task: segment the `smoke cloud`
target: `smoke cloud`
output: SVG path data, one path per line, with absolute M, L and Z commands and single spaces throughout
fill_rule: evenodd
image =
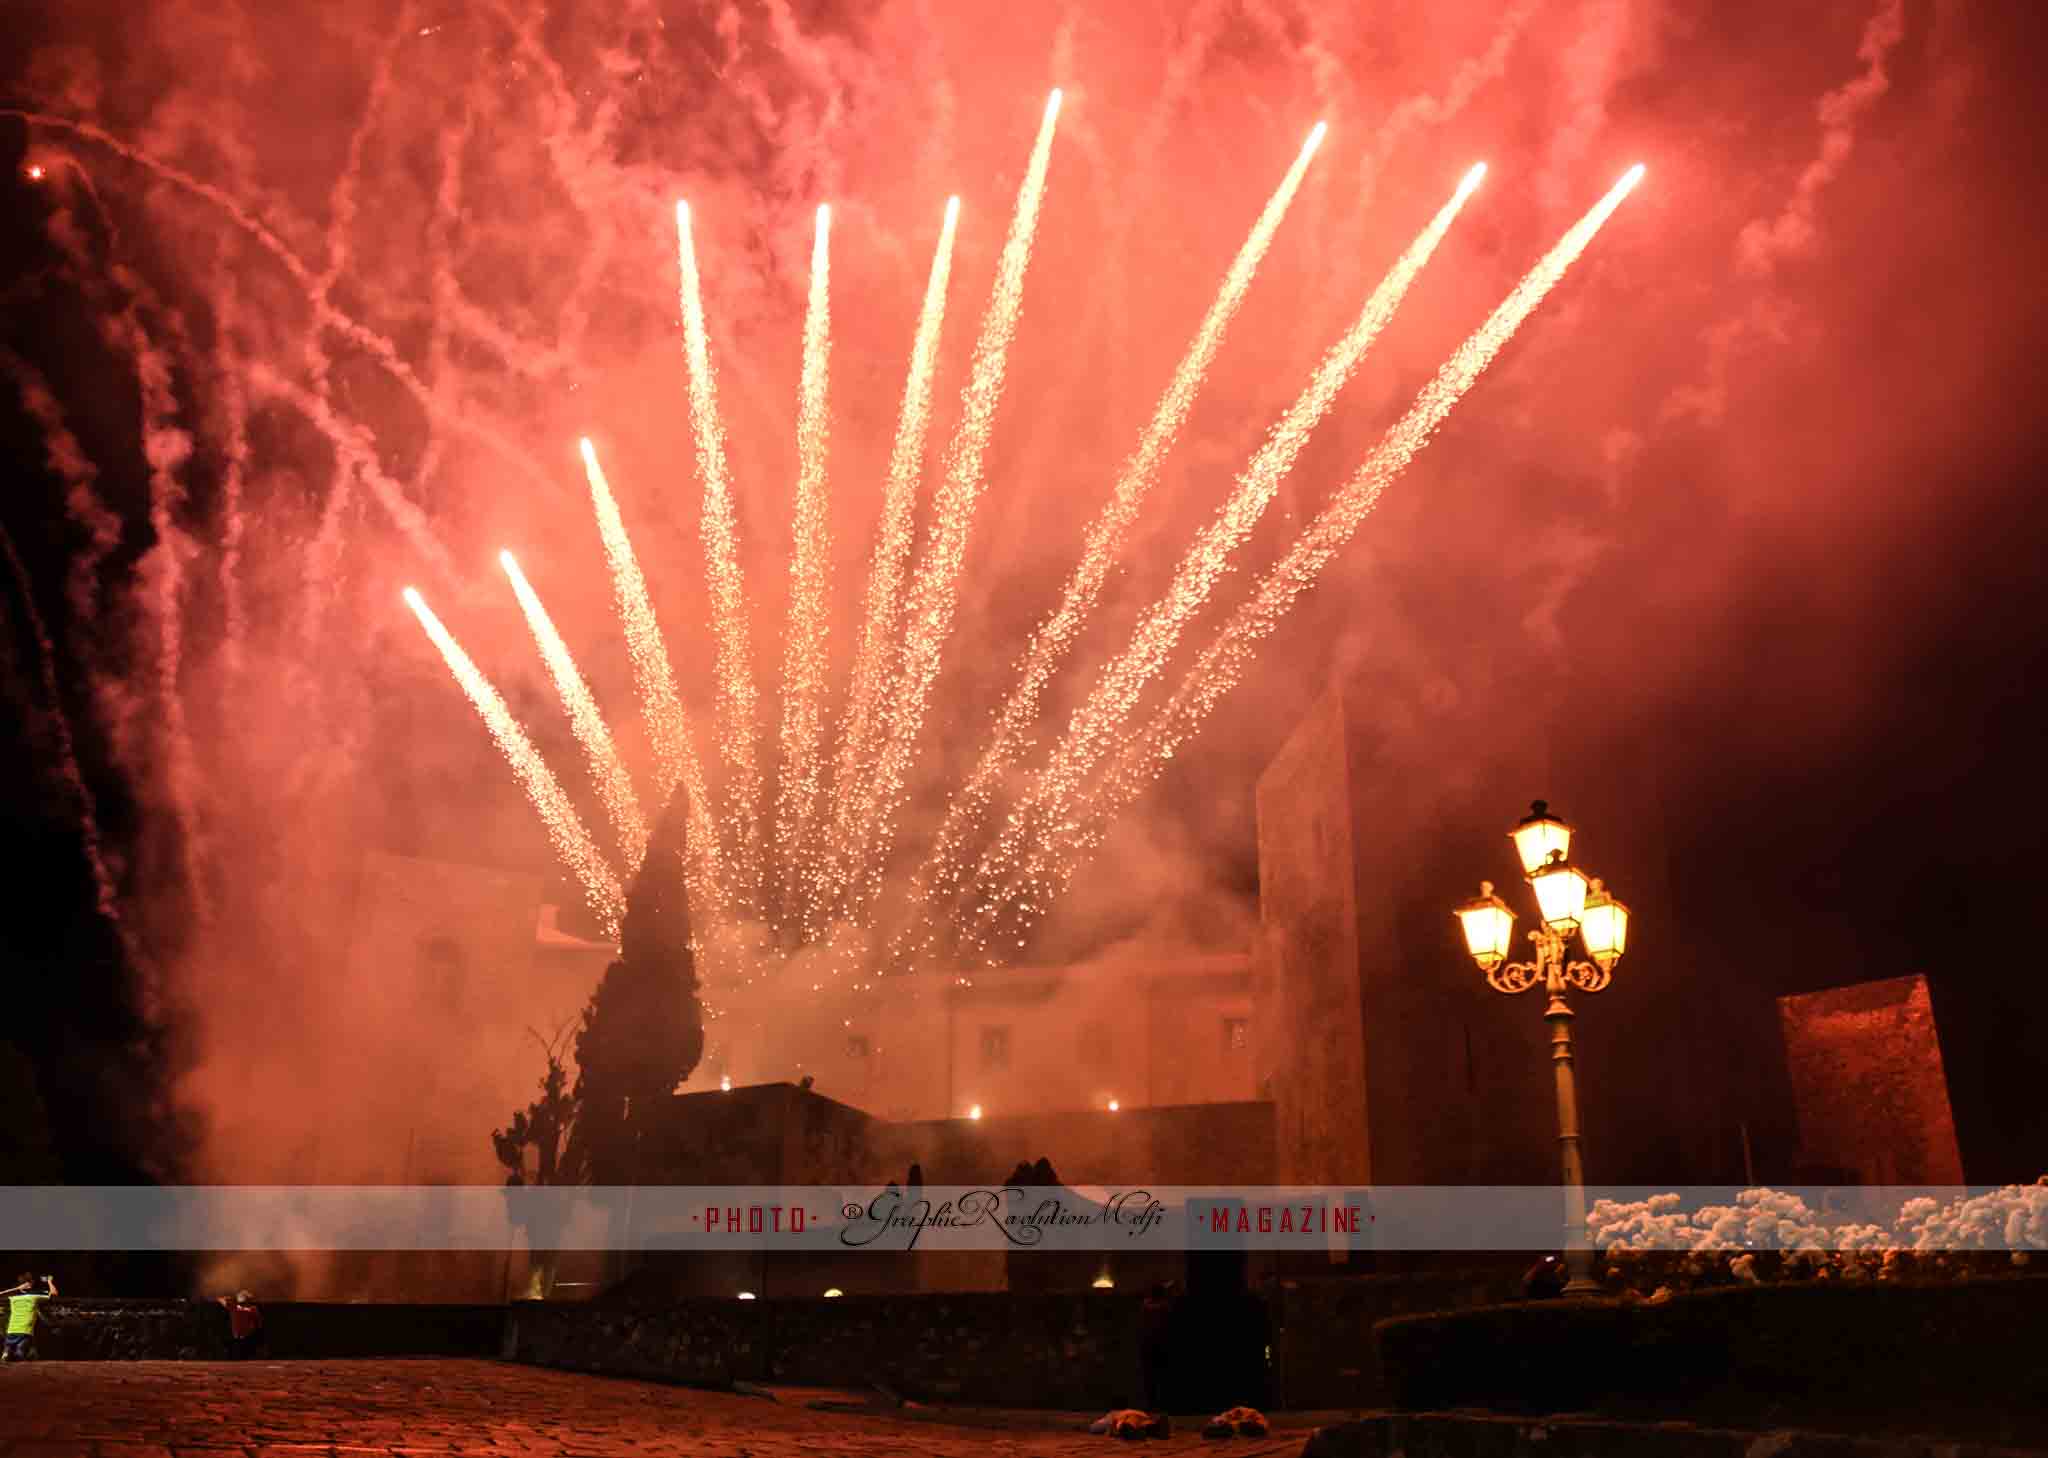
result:
M 1649 939 L 1614 1012 L 1698 1045 L 1701 1004 L 1928 969 L 1956 1056 L 1995 1071 L 1957 1106 L 1984 1177 L 2029 1176 L 2042 1125 L 2002 1117 L 2026 1023 L 1980 949 L 2020 861 L 2009 819 L 2041 805 L 2042 772 L 1984 606 L 2038 625 L 2028 501 L 2042 440 L 2013 382 L 2043 319 L 2027 188 L 2000 152 L 2027 87 L 2002 21 L 1891 1 L 1784 15 L 1766 49 L 1716 10 L 1592 1 L 1354 7 L 1279 0 L 1065 10 L 733 0 L 718 7 L 393 3 L 136 11 L 100 0 L 38 15 L 3 78 L 15 202 L 1 367 L 11 461 L 37 483 L 0 509 L 48 643 L 46 701 L 68 705 L 77 750 L 7 769 L 13 784 L 61 782 L 78 809 L 83 916 L 126 927 L 163 990 L 138 1004 L 178 1057 L 164 1096 L 204 1131 L 192 1153 L 137 1113 L 131 1143 L 178 1150 L 180 1175 L 221 1179 L 491 1177 L 487 1135 L 536 1075 L 527 1026 L 557 1027 L 587 996 L 591 962 L 523 930 L 429 989 L 430 952 L 376 921 L 375 858 L 481 867 L 498 879 L 460 914 L 479 926 L 557 904 L 565 944 L 593 934 L 512 777 L 399 597 L 416 584 L 498 688 L 591 826 L 604 818 L 582 754 L 495 559 L 509 548 L 540 588 L 645 798 L 657 774 L 575 441 L 594 439 L 649 586 L 700 754 L 714 764 L 716 606 L 706 581 L 676 272 L 674 204 L 688 199 L 725 434 L 762 743 L 772 745 L 799 462 L 794 406 L 815 208 L 833 205 L 829 705 L 844 703 L 912 333 L 946 196 L 963 198 L 930 436 L 954 435 L 972 344 L 1048 90 L 1065 88 L 1028 285 L 964 551 L 957 611 L 908 768 L 895 871 L 914 870 L 1216 287 L 1274 184 L 1317 120 L 1331 129 L 1042 713 L 1065 725 L 1371 287 L 1475 161 L 1489 178 L 1320 426 L 1132 721 L 1139 726 L 1460 341 L 1632 162 L 1649 176 L 1320 581 L 1020 954 L 1049 963 L 1177 945 L 1242 951 L 1256 934 L 1255 779 L 1327 684 L 1345 680 L 1434 817 L 1383 832 L 1491 875 L 1512 805 L 1468 798 L 1522 776 L 1597 833 Z M 1914 895 L 1881 812 L 1895 802 L 1931 817 L 1940 892 Z M 1444 909 L 1463 881 L 1415 911 L 1414 976 L 1460 976 Z M 73 885 L 57 867 L 22 885 L 23 912 Z M 52 929 L 34 957 L 54 977 L 67 937 Z M 447 1136 L 407 1127 L 432 1105 Z

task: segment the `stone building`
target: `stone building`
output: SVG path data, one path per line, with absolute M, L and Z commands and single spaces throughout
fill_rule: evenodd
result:
M 1857 984 L 1777 999 L 1799 1131 L 1799 1164 L 1814 1182 L 1873 1185 L 1961 1185 L 1963 1174 L 1942 1055 L 1926 979 L 1911 976 Z

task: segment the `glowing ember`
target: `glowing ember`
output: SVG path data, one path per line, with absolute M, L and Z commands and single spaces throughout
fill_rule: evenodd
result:
M 562 788 L 493 685 L 485 677 L 412 587 L 402 594 L 485 723 L 538 813 L 559 857 L 581 878 L 589 905 L 598 915 L 609 938 L 617 936 L 626 901 L 620 883 L 588 834 Z

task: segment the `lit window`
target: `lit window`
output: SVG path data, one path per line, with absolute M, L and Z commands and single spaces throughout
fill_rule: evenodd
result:
M 1248 1020 L 1243 1018 L 1224 1018 L 1223 1023 L 1223 1040 L 1225 1050 L 1229 1052 L 1241 1051 L 1249 1047 Z
M 982 1067 L 987 1070 L 1007 1070 L 1011 1062 L 1011 1030 L 1008 1025 L 984 1027 L 981 1033 L 981 1057 Z

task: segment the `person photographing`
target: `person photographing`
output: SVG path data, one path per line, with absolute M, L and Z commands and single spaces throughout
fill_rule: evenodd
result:
M 45 1275 L 42 1282 L 45 1290 L 38 1292 L 36 1279 L 31 1273 L 22 1273 L 16 1285 L 8 1291 L 8 1321 L 0 1361 L 24 1361 L 29 1359 L 32 1339 L 41 1314 L 42 1305 L 58 1294 L 54 1277 Z

